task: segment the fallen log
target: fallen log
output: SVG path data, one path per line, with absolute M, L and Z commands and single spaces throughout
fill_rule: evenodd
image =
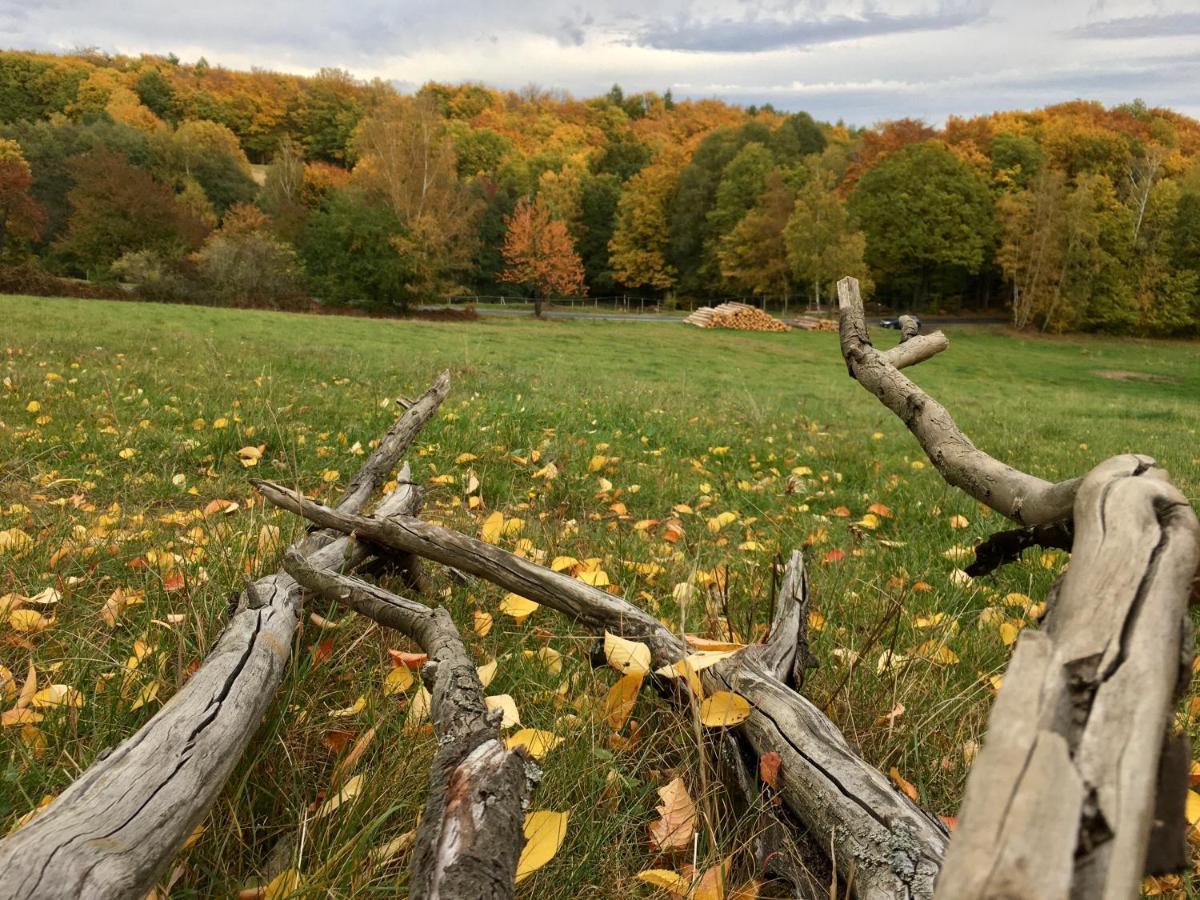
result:
M 477 672 L 446 609 L 431 608 L 398 596 L 367 582 L 318 567 L 293 548 L 285 554 L 284 568 L 301 586 L 331 602 L 339 602 L 385 626 L 398 630 L 416 642 L 429 656 L 421 675 L 431 696 L 430 713 L 438 743 L 431 770 L 426 804 L 416 833 L 408 891 L 413 900 L 435 900 L 439 898 L 512 898 L 517 865 L 524 842 L 523 825 L 525 808 L 541 772 L 523 751 L 508 751 L 499 730 L 500 711 L 488 711 Z
M 751 647 L 699 673 L 705 690 L 735 690 L 751 703 L 751 717 L 737 729 L 757 759 L 767 752 L 778 752 L 783 760 L 781 796 L 790 812 L 812 833 L 815 842 L 827 850 L 842 878 L 853 884 L 859 898 L 930 898 L 947 837 L 944 827 L 897 790 L 884 776 L 857 755 L 825 713 L 774 675 L 774 671 L 795 671 L 796 651 L 784 652 L 770 642 L 764 647 Z M 687 646 L 654 616 L 619 597 L 452 530 L 406 516 L 380 521 L 339 512 L 273 482 L 255 481 L 256 486 L 270 503 L 303 516 L 318 526 L 354 534 L 359 539 L 449 565 L 549 607 L 596 631 L 606 630 L 648 645 L 656 666 L 676 662 L 688 654 Z M 797 632 L 781 629 L 779 639 L 796 647 Z M 800 619 L 781 609 L 776 622 Z
M 286 671 L 301 610 L 302 589 L 282 570 L 248 585 L 230 619 L 199 669 L 149 721 L 112 751 L 99 757 L 48 806 L 0 843 L 0 898 L 111 898 L 144 897 L 214 803 L 272 701 Z M 338 506 L 345 514 L 358 513 L 448 393 L 449 377 L 444 375 L 397 422 L 366 461 Z M 295 547 L 319 566 L 339 566 L 347 552 L 366 555 L 366 550 L 333 533 L 321 532 L 304 536 Z M 401 483 L 385 510 L 415 513 L 420 494 Z
M 847 278 L 838 283 L 842 348 L 850 374 L 904 420 L 947 482 L 1027 527 L 994 536 L 984 544 L 972 569 L 980 573 L 1017 557 L 1027 545 L 1072 541 L 1070 568 L 1051 592 L 1044 629 L 1021 634 L 993 708 L 983 748 L 970 772 L 956 830 L 937 884 L 937 897 L 952 900 L 983 898 L 1126 898 L 1136 896 L 1144 872 L 1183 864 L 1184 812 L 1188 778 L 1179 736 L 1173 735 L 1172 708 L 1190 677 L 1193 656 L 1188 605 L 1200 560 L 1200 525 L 1192 508 L 1150 457 L 1129 454 L 1108 459 L 1082 478 L 1053 485 L 1002 464 L 975 448 L 940 405 L 901 375 L 869 344 L 856 280 Z
M 1079 478 L 1054 484 L 1006 465 L 977 448 L 955 423 L 949 412 L 899 371 L 887 356 L 870 343 L 857 279 L 844 278 L 838 282 L 840 343 L 849 374 L 901 419 L 919 443 L 934 466 L 948 483 L 1021 525 L 1038 525 L 1070 518 Z M 914 338 L 888 352 L 895 353 L 922 338 Z

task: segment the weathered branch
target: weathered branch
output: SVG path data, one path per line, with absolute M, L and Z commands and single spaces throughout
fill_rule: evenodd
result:
M 887 357 L 872 346 L 867 329 L 857 279 L 843 278 L 838 284 L 841 350 L 850 374 L 903 421 L 945 480 L 977 500 L 1020 524 L 1036 525 L 1069 519 L 1079 479 L 1053 484 L 1002 463 L 977 448 L 957 426 L 947 410 L 896 369 Z M 915 342 L 918 338 L 901 345 L 897 350 Z M 1146 465 L 1153 465 L 1153 460 L 1143 458 Z
M 970 773 L 958 827 L 937 887 L 939 898 L 1126 898 L 1138 895 L 1156 810 L 1182 815 L 1182 804 L 1158 802 L 1160 760 L 1181 676 L 1180 656 L 1190 657 L 1190 643 L 1184 629 L 1189 593 L 1200 556 L 1200 526 L 1187 502 L 1158 469 L 1145 469 L 1142 457 L 1122 456 L 1103 462 L 1083 479 L 1074 506 L 1075 539 L 1072 558 L 1042 631 L 1023 633 L 992 711 L 985 745 Z M 1186 794 L 1185 777 L 1172 779 L 1160 789 Z
M 949 342 L 943 332 L 938 331 L 925 335 L 914 335 L 896 346 L 882 352 L 883 358 L 897 370 L 915 365 L 926 360 L 948 348 Z
M 216 799 L 274 697 L 286 669 L 301 611 L 301 591 L 290 575 L 281 572 L 259 579 L 242 600 L 202 665 L 156 715 L 110 753 L 98 759 L 51 803 L 21 828 L 0 842 L 0 898 L 117 898 L 145 896 Z M 448 385 L 439 381 L 415 408 L 405 413 L 389 433 L 393 438 L 373 454 L 339 506 L 348 513 L 359 511 L 445 396 Z M 339 566 L 347 553 L 361 560 L 368 551 L 345 539 L 319 533 L 306 536 L 295 546 L 320 566 Z M 403 495 L 413 502 L 419 496 L 401 484 Z M 396 500 L 390 505 L 398 511 L 414 509 Z
M 1037 546 L 1070 550 L 1073 542 L 1073 527 L 1070 521 L 1059 521 L 1042 525 L 1022 527 L 995 533 L 975 547 L 975 559 L 964 571 L 973 578 L 989 574 L 1004 565 L 1019 560 L 1024 550 Z
M 517 864 L 524 841 L 523 814 L 540 771 L 524 753 L 506 749 L 496 719 L 487 709 L 478 674 L 447 611 L 406 600 L 368 582 L 316 567 L 293 549 L 285 555 L 284 569 L 305 588 L 405 634 L 418 643 L 430 658 L 421 674 L 431 694 L 430 713 L 439 743 L 430 773 L 426 805 L 417 830 L 409 887 L 410 896 L 419 900 L 438 898 L 512 898 Z
M 926 898 L 932 896 L 932 886 L 947 839 L 944 828 L 895 789 L 881 773 L 864 762 L 820 709 L 777 679 L 762 661 L 763 648 L 750 648 L 700 673 L 705 690 L 735 690 L 750 700 L 751 716 L 739 729 L 757 757 L 772 750 L 782 756 L 782 796 L 790 811 L 813 832 L 818 843 L 832 849 L 832 858 L 844 878 L 853 880 L 860 898 Z M 356 533 L 360 538 L 450 565 L 554 609 L 595 630 L 605 629 L 648 644 L 658 666 L 685 657 L 688 648 L 655 617 L 620 598 L 470 537 L 419 520 L 395 518 L 386 523 L 340 513 L 272 482 L 255 482 L 269 502 L 304 516 L 321 527 Z M 779 661 L 780 655 L 767 652 L 769 659 Z
M 817 663 L 810 651 L 808 641 L 808 618 L 810 607 L 808 580 L 802 553 L 795 549 L 787 562 L 778 595 L 775 617 L 761 655 L 764 667 L 778 680 L 797 691 L 802 689 L 807 670 L 816 667 Z

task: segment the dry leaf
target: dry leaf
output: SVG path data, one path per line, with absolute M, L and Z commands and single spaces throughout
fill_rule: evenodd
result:
M 551 732 L 530 728 L 522 728 L 505 739 L 506 747 L 511 750 L 521 746 L 535 759 L 541 759 L 561 743 L 564 739 Z
M 902 777 L 897 767 L 894 766 L 889 769 L 889 776 L 898 788 L 914 802 L 918 801 L 918 789 L 911 783 Z
M 630 716 L 633 709 L 645 675 L 640 672 L 632 672 L 623 676 L 610 688 L 605 701 L 605 718 L 610 728 L 614 731 L 620 731 Z
M 488 710 L 500 709 L 503 715 L 500 725 L 502 729 L 512 727 L 520 724 L 519 712 L 513 698 L 507 694 L 498 695 L 485 697 L 485 704 Z
M 604 652 L 609 665 L 617 671 L 623 673 L 633 673 L 646 674 L 650 671 L 651 652 L 648 646 L 642 643 L 628 640 L 612 634 L 606 630 L 604 636 Z
M 520 624 L 539 608 L 539 604 L 514 593 L 508 593 L 499 604 L 499 611 L 513 618 L 516 623 Z
M 744 721 L 749 717 L 751 710 L 750 702 L 737 693 L 721 691 L 713 694 L 702 702 L 700 712 L 701 723 L 708 727 L 725 727 L 737 725 Z
M 519 858 L 515 879 L 516 883 L 520 882 L 552 859 L 560 847 L 565 835 L 570 812 L 536 811 L 526 815 L 523 829 L 526 841 Z
M 656 808 L 660 818 L 649 826 L 650 843 L 653 850 L 667 852 L 690 849 L 696 827 L 696 809 L 681 778 L 676 777 L 664 787 L 659 788 L 657 792 L 662 801 Z

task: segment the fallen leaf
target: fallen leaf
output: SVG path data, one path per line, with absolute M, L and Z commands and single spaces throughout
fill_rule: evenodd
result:
M 631 672 L 621 677 L 610 689 L 605 700 L 605 718 L 610 728 L 614 731 L 620 731 L 628 719 L 633 709 L 645 675 L 640 672 Z
M 542 759 L 548 753 L 562 743 L 563 739 L 552 732 L 531 728 L 522 728 L 506 738 L 505 743 L 510 750 L 520 747 L 524 747 L 531 757 L 535 759 Z
M 919 796 L 917 788 L 911 783 L 902 777 L 897 767 L 894 766 L 889 769 L 889 775 L 891 779 L 898 788 L 913 801 L 916 802 Z
M 639 872 L 636 877 L 646 883 L 667 891 L 677 897 L 684 897 L 688 895 L 691 889 L 691 880 L 678 873 L 663 869 L 650 869 Z
M 519 712 L 513 698 L 507 694 L 498 695 L 485 697 L 485 705 L 489 711 L 498 709 L 502 711 L 502 719 L 499 727 L 505 729 L 520 724 Z
M 671 782 L 657 790 L 661 802 L 656 808 L 660 818 L 650 824 L 649 829 L 651 848 L 657 851 L 668 852 L 690 849 L 696 828 L 696 809 L 681 778 L 676 777 Z
M 570 812 L 536 811 L 526 815 L 523 830 L 526 841 L 519 858 L 515 878 L 516 883 L 519 883 L 552 859 L 558 851 L 565 837 Z
M 749 717 L 751 710 L 750 702 L 740 695 L 732 692 L 721 691 L 713 694 L 702 702 L 700 712 L 700 721 L 707 727 L 727 727 L 739 724 Z
M 499 604 L 499 611 L 511 617 L 519 625 L 539 608 L 539 604 L 514 593 L 508 593 Z
M 335 795 L 327 799 L 317 811 L 316 818 L 320 819 L 338 809 L 341 805 L 358 796 L 362 787 L 363 776 L 359 773 L 348 780 Z
M 646 644 L 629 640 L 612 634 L 606 630 L 604 634 L 604 652 L 609 665 L 618 672 L 625 673 L 634 672 L 644 674 L 650 671 L 651 651 Z
M 364 709 L 366 705 L 366 698 L 360 695 L 351 706 L 333 711 L 330 715 L 334 717 L 350 717 L 356 715 Z
M 404 666 L 396 666 L 390 669 L 384 680 L 383 689 L 384 696 L 390 696 L 408 691 L 414 685 L 415 679 L 410 670 Z
M 394 666 L 403 666 L 410 670 L 417 671 L 428 661 L 428 654 L 408 652 L 389 649 L 388 654 L 391 661 Z
M 759 773 L 762 781 L 775 791 L 779 789 L 778 778 L 782 762 L 780 754 L 776 751 L 769 751 L 761 756 L 759 764 Z

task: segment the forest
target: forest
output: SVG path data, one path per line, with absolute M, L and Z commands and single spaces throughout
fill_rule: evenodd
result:
M 403 311 L 416 304 L 474 295 L 531 298 L 639 296 L 666 307 L 694 306 L 729 297 L 756 298 L 777 307 L 827 305 L 838 277 L 853 275 L 873 301 L 893 309 L 1006 316 L 1016 328 L 1164 336 L 1200 334 L 1200 121 L 1137 101 L 1111 108 L 1085 100 L 947 121 L 941 128 L 904 118 L 861 129 L 776 109 L 613 89 L 585 100 L 533 86 L 514 92 L 475 84 L 427 84 L 413 95 L 330 68 L 308 77 L 256 70 L 244 72 L 167 56 L 124 57 L 86 50 L 63 56 L 11 51 L 0 55 L 0 289 L 14 293 L 123 292 L 122 284 L 153 300 L 291 309 L 331 306 Z

